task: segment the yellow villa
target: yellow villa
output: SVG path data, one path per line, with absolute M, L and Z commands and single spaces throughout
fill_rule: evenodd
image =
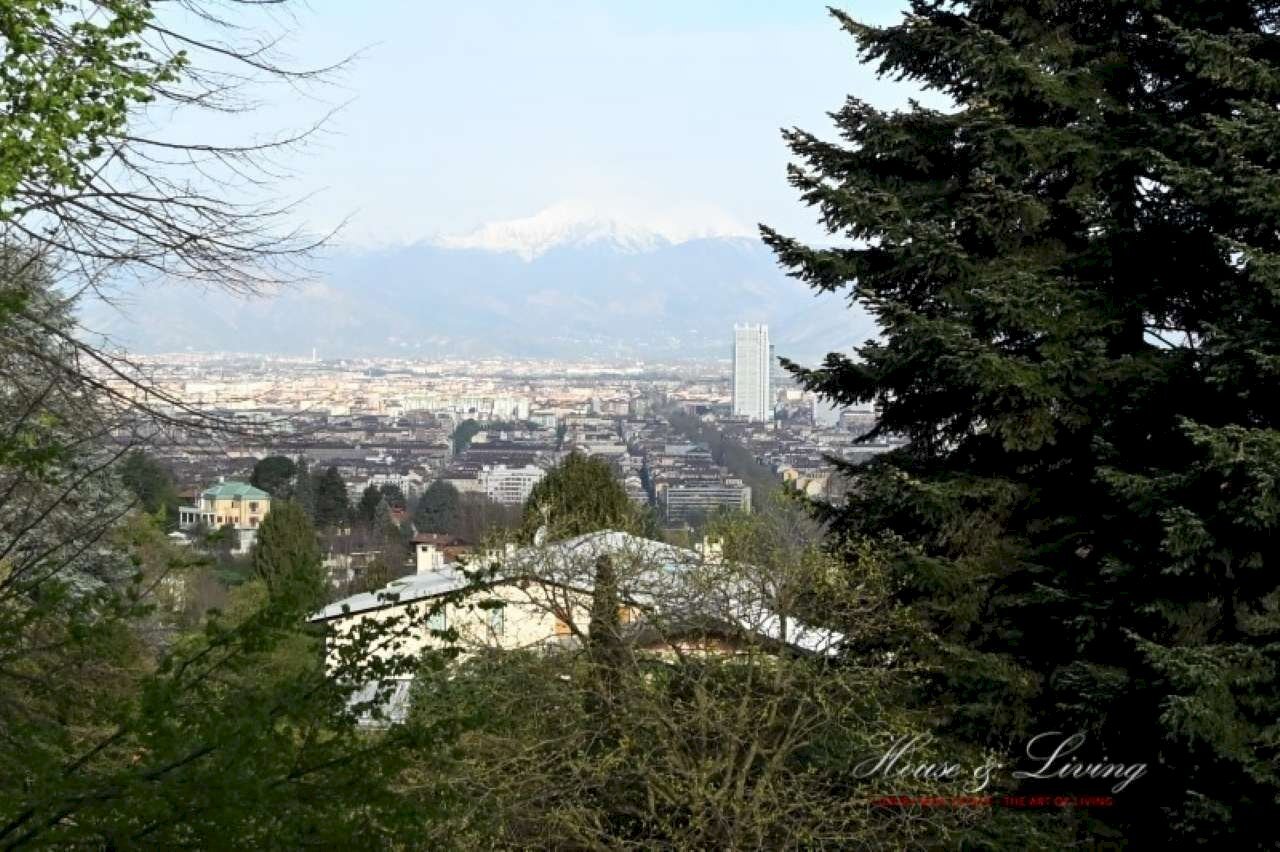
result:
M 200 494 L 196 506 L 184 506 L 179 509 L 179 529 L 190 529 L 202 524 L 211 529 L 218 529 L 230 524 L 235 530 L 237 535 L 236 550 L 246 551 L 256 538 L 256 529 L 270 510 L 271 496 L 266 492 L 246 483 L 233 481 L 221 481 Z

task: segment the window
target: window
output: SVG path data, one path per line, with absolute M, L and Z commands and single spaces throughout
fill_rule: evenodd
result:
M 447 624 L 446 613 L 443 606 L 437 611 L 433 612 L 429 615 L 427 625 L 430 631 L 443 631 L 447 629 Z
M 258 502 L 249 502 L 249 508 L 250 512 L 256 513 L 258 510 Z

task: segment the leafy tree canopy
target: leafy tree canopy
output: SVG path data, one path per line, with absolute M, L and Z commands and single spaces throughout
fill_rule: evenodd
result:
M 456 524 L 460 505 L 460 495 L 456 488 L 444 480 L 435 480 L 424 492 L 419 501 L 414 518 L 414 525 L 423 533 L 444 533 L 453 532 Z
M 284 496 L 298 469 L 292 459 L 285 456 L 269 456 L 257 461 L 254 466 L 250 481 L 252 485 L 265 491 L 275 497 Z
M 451 436 L 454 455 L 461 455 L 468 447 L 471 441 L 481 430 L 480 424 L 475 419 L 467 419 L 458 424 Z
M 8 107 L 0 124 L 0 199 L 11 199 L 23 184 L 78 190 L 85 184 L 88 164 L 103 155 L 108 139 L 124 130 L 131 106 L 152 100 L 151 86 L 172 80 L 184 63 L 177 55 L 163 65 L 149 65 L 140 38 L 153 18 L 149 3 L 119 1 L 101 9 L 101 15 L 86 16 L 63 27 L 58 41 L 50 40 L 51 22 L 72 12 L 76 5 L 65 0 L 4 3 L 4 49 L 0 56 L 0 74 Z M 0 220 L 13 214 L 8 204 L 0 204 Z
M 151 514 L 163 517 L 165 525 L 171 529 L 176 527 L 180 498 L 170 470 L 143 450 L 133 450 L 123 460 L 119 471 L 123 482 L 139 501 L 144 510 Z
M 525 504 L 520 531 L 521 538 L 532 541 L 538 529 L 545 526 L 550 538 L 565 538 L 605 529 L 621 529 L 643 534 L 653 534 L 645 522 L 646 515 L 630 499 L 607 461 L 574 452 L 549 472 L 532 490 Z
M 403 490 L 399 485 L 392 483 L 387 483 L 379 486 L 378 489 L 381 495 L 384 496 L 393 507 L 404 508 L 407 506 L 407 498 Z

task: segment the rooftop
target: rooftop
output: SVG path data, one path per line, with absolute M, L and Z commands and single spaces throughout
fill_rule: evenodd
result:
M 701 553 L 617 531 L 601 531 L 538 546 L 494 552 L 480 557 L 471 569 L 493 564 L 498 578 L 489 582 L 509 582 L 518 578 L 536 578 L 541 582 L 588 591 L 593 587 L 595 567 L 601 556 L 611 556 L 619 570 L 619 593 L 624 600 L 665 611 L 668 616 L 693 617 L 714 613 L 719 617 L 758 634 L 816 654 L 833 654 L 844 636 L 831 630 L 809 626 L 790 616 L 780 616 L 769 609 L 758 590 L 741 581 L 707 584 L 707 573 L 689 569 L 708 564 Z M 399 578 L 376 592 L 358 594 L 336 602 L 311 617 L 317 622 L 358 612 L 409 603 L 465 589 L 471 581 L 455 566 L 446 565 L 443 569 Z
M 270 500 L 270 494 L 249 484 L 235 481 L 224 481 L 203 491 L 200 496 L 211 499 L 242 498 L 256 500 Z

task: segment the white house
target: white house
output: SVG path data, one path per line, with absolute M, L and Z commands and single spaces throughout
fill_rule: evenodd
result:
M 744 640 L 796 653 L 833 655 L 844 637 L 832 631 L 810 627 L 770 609 L 767 599 L 737 568 L 724 562 L 714 544 L 692 551 L 616 531 L 602 531 L 555 543 L 479 555 L 466 566 L 448 562 L 441 550 L 428 542 L 417 545 L 417 571 L 376 591 L 352 596 L 324 607 L 312 620 L 329 626 L 330 661 L 352 637 L 380 630 L 388 635 L 369 649 L 370 656 L 383 659 L 416 657 L 426 650 L 451 645 L 466 653 L 486 648 L 563 650 L 579 647 L 589 631 L 594 578 L 601 559 L 609 559 L 617 577 L 620 605 L 619 616 L 637 648 L 655 653 L 675 652 L 733 653 Z M 407 710 L 407 686 L 394 689 L 390 714 L 394 720 Z M 452 644 L 442 634 L 444 630 L 457 633 Z

